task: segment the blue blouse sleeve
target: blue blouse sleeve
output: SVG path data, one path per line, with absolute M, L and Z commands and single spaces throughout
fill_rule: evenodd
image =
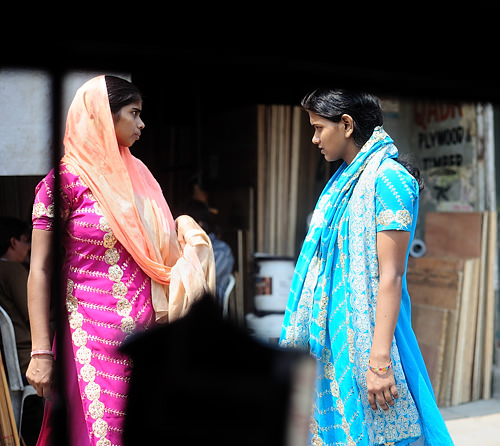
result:
M 416 216 L 416 205 L 418 198 L 418 185 L 414 177 L 400 164 L 396 161 L 390 159 L 383 163 L 379 170 L 375 183 L 375 199 L 377 232 L 381 231 L 392 230 L 411 231 L 413 220 Z

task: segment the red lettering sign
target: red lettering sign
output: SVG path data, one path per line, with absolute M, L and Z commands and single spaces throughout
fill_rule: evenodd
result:
M 420 126 L 426 131 L 428 125 L 432 122 L 436 123 L 463 116 L 462 105 L 458 103 L 444 103 L 428 102 L 416 101 L 414 104 L 414 115 L 415 123 Z

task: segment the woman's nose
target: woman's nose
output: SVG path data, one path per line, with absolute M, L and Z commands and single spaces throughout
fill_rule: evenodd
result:
M 315 134 L 312 139 L 312 143 L 318 145 L 320 142 L 320 140 Z
M 140 130 L 141 128 L 141 130 L 144 129 L 145 125 L 143 121 L 142 120 L 141 118 L 138 126 Z

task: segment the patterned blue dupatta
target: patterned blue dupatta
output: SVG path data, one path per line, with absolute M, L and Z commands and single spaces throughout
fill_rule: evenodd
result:
M 309 348 L 310 332 L 306 329 L 311 325 L 312 303 L 310 294 L 312 281 L 316 285 L 319 258 L 324 259 L 328 258 L 328 252 L 334 251 L 339 238 L 345 238 L 347 234 L 339 234 L 339 229 L 354 191 L 355 187 L 370 161 L 374 161 L 371 166 L 371 170 L 375 173 L 382 160 L 388 157 L 397 158 L 397 150 L 388 134 L 381 127 L 377 127 L 369 140 L 362 148 L 354 160 L 348 166 L 345 162 L 339 167 L 327 184 L 319 198 L 310 223 L 309 229 L 297 261 L 284 320 L 280 345 Z M 348 252 L 342 252 L 341 256 L 345 262 Z
M 388 412 L 371 410 L 367 399 L 366 376 L 375 320 L 376 299 L 378 288 L 378 262 L 376 250 L 376 234 L 375 183 L 377 172 L 384 160 L 398 157 L 398 152 L 392 140 L 382 127 L 378 127 L 350 165 L 343 163 L 325 187 L 317 203 L 306 238 L 296 264 L 280 340 L 281 346 L 308 349 L 318 360 L 314 418 L 311 424 L 312 444 L 374 445 L 392 443 L 399 446 L 410 444 L 421 436 L 419 444 L 452 444 L 434 400 L 431 385 L 411 327 L 408 293 L 405 286 L 403 292 L 402 311 L 408 313 L 399 319 L 391 351 L 394 373 L 400 396 Z M 411 215 L 405 211 L 399 211 L 395 214 L 389 212 L 384 218 L 398 220 L 415 229 Z M 399 344 L 404 348 L 400 357 Z

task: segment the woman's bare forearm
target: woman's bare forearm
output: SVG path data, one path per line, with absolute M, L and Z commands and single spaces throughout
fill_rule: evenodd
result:
M 375 366 L 382 367 L 386 366 L 390 360 L 390 354 L 392 342 L 401 304 L 402 277 L 397 275 L 387 276 L 380 277 L 379 288 L 377 299 L 375 325 L 371 354 L 370 357 Z
M 53 234 L 51 232 L 34 229 L 32 239 L 32 252 L 30 268 L 30 273 L 28 279 L 28 308 L 31 328 L 32 346 L 32 350 L 45 350 L 50 349 L 52 343 L 50 325 L 50 311 L 52 271 L 51 251 Z

